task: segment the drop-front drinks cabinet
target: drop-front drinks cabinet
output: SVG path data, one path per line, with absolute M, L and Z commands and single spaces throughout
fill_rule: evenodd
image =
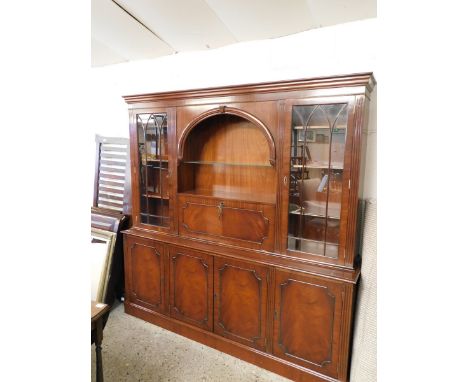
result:
M 375 83 L 371 73 L 128 96 L 123 97 L 129 106 L 131 151 L 133 227 L 125 232 L 125 312 L 296 381 L 347 381 L 349 377 L 355 294 L 359 277 L 360 201 L 362 197 L 366 115 L 371 92 Z

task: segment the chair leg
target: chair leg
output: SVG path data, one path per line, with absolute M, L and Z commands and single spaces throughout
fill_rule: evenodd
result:
M 96 326 L 96 339 L 95 343 L 96 353 L 96 381 L 98 382 L 102 382 L 104 381 L 103 374 L 102 357 L 101 350 L 101 345 L 103 336 L 102 319 L 99 319 Z

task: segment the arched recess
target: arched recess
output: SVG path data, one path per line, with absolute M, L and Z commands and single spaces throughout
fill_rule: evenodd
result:
M 269 148 L 269 161 L 272 166 L 275 166 L 276 161 L 275 146 L 274 140 L 270 132 L 264 123 L 254 116 L 242 110 L 235 108 L 224 106 L 220 106 L 220 107 L 209 110 L 199 115 L 188 124 L 183 131 L 178 143 L 178 163 L 183 159 L 185 142 L 191 131 L 199 124 L 203 121 L 209 118 L 217 115 L 228 114 L 234 115 L 245 119 L 258 127 L 265 137 Z

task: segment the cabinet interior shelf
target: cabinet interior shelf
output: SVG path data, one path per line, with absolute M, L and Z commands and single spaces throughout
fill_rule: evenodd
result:
M 153 162 L 168 162 L 168 158 L 167 157 L 159 158 L 156 157 L 146 158 L 144 154 L 142 156 L 142 161 Z
M 303 165 L 297 164 L 299 165 L 292 165 L 293 168 L 301 168 L 320 169 L 327 169 L 330 167 L 327 165 L 323 164 L 315 164 Z M 343 170 L 343 166 L 341 164 L 341 167 L 332 165 L 331 164 L 330 169 L 335 170 Z
M 330 216 L 326 217 L 325 215 L 311 213 L 303 212 L 297 210 L 295 211 L 290 211 L 289 214 L 295 215 L 299 215 L 311 217 L 321 218 L 325 219 L 326 218 L 334 220 L 340 220 L 340 217 Z
M 325 244 L 328 246 L 338 246 L 338 244 L 336 243 L 324 241 L 317 240 L 304 238 L 305 237 L 297 237 L 292 235 L 288 235 L 288 239 L 300 240 L 305 241 L 312 242 L 320 244 Z
M 167 171 L 168 169 L 167 167 L 163 167 L 149 164 L 147 165 L 144 164 L 141 166 L 146 167 L 150 169 L 162 170 Z
M 237 166 L 256 167 L 271 167 L 271 164 L 267 163 L 255 163 L 229 162 L 207 161 L 184 161 L 181 163 L 190 164 L 208 165 L 219 166 Z
M 230 200 L 252 202 L 272 204 L 276 204 L 276 194 L 268 194 L 258 193 L 250 192 L 252 193 L 239 192 L 223 189 L 218 190 L 202 189 L 194 189 L 178 193 L 184 195 L 189 195 L 211 197 L 225 199 Z
M 142 216 L 154 218 L 163 219 L 170 219 L 170 217 L 161 215 L 151 214 L 141 212 L 140 215 Z
M 155 194 L 147 193 L 149 194 L 144 194 L 141 196 L 145 197 L 157 199 L 160 199 L 169 200 L 169 197 L 167 196 L 162 196 L 159 194 Z
M 297 130 L 313 130 L 311 129 L 320 130 L 318 129 L 323 130 L 323 129 L 330 130 L 330 126 L 326 125 L 313 125 L 311 126 L 305 126 L 307 127 L 301 126 L 294 126 L 294 129 Z M 337 126 L 332 129 L 334 130 L 346 130 L 346 126 Z

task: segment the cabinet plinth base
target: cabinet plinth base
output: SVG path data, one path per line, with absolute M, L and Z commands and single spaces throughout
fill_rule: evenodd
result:
M 291 363 L 267 353 L 251 348 L 210 332 L 200 329 L 147 309 L 126 301 L 125 304 L 125 313 L 144 320 L 165 329 L 223 352 L 283 376 L 297 382 L 338 382 L 338 380 L 315 372 Z

